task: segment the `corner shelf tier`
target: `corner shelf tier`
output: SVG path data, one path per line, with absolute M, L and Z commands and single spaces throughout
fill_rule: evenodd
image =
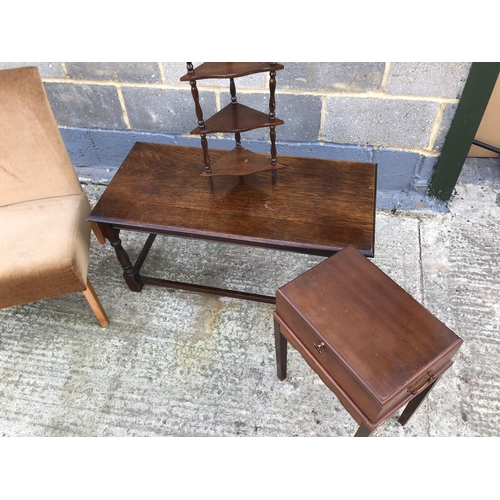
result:
M 225 155 L 212 166 L 211 173 L 204 172 L 200 177 L 212 177 L 228 175 L 233 176 L 242 176 L 264 171 L 283 169 L 287 167 L 283 165 L 271 165 L 271 157 L 267 155 L 263 154 L 254 153 L 244 148 L 235 148 Z
M 235 78 L 257 73 L 272 71 L 277 71 L 285 68 L 280 64 L 273 64 L 266 62 L 206 62 L 194 69 L 193 73 L 188 73 L 181 77 L 179 81 L 189 81 L 214 78 Z
M 204 122 L 205 126 L 204 128 L 197 127 L 189 133 L 196 135 L 214 133 L 237 133 L 265 127 L 276 126 L 284 124 L 283 120 L 277 118 L 270 120 L 269 115 L 253 109 L 239 103 L 231 103 Z

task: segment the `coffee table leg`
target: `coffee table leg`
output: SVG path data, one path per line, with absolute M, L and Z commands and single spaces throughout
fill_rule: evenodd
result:
M 120 229 L 113 229 L 111 225 L 107 224 L 98 223 L 98 226 L 103 236 L 108 239 L 111 245 L 115 250 L 117 258 L 123 269 L 123 276 L 131 291 L 140 292 L 144 285 L 138 281 L 136 277 L 136 273 L 128 255 L 121 245 L 121 240 L 119 236 Z
M 368 428 L 364 423 L 361 423 L 354 437 L 366 437 L 370 436 L 373 431 Z
M 277 370 L 277 375 L 280 380 L 284 380 L 286 377 L 287 353 L 287 339 L 281 334 L 279 322 L 275 318 L 274 321 L 275 343 L 276 352 Z
M 422 403 L 425 399 L 436 383 L 440 379 L 437 379 L 432 383 L 424 390 L 420 393 L 416 395 L 413 399 L 409 401 L 398 421 L 403 427 Z

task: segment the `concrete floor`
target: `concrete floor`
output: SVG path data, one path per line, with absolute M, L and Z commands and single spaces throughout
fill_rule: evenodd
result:
M 101 329 L 81 293 L 0 311 L 0 436 L 351 436 L 358 426 L 295 350 L 289 350 L 288 378 L 282 382 L 276 378 L 272 315 L 275 306 L 147 286 L 141 294 L 130 292 L 121 277 L 121 269 L 109 244 L 102 246 L 92 237 L 89 275 L 112 323 L 107 329 Z M 375 432 L 373 436 L 500 436 L 500 411 L 500 185 L 460 184 L 446 214 L 425 210 L 399 212 L 377 211 L 375 263 L 465 341 L 453 364 L 404 429 L 397 422 L 399 412 Z M 166 237 L 157 238 L 143 271 L 190 281 L 269 294 L 323 259 L 314 257 L 246 247 Z M 122 242 L 134 259 L 146 237 L 122 232 Z M 94 203 L 105 187 L 90 185 L 84 186 Z

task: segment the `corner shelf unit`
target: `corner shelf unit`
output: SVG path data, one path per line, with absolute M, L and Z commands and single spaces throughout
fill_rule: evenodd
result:
M 277 160 L 275 127 L 284 124 L 283 120 L 275 117 L 275 105 L 276 71 L 284 69 L 283 65 L 276 63 L 250 62 L 205 62 L 194 69 L 192 63 L 187 63 L 187 74 L 181 77 L 181 81 L 190 83 L 198 122 L 198 126 L 191 131 L 191 135 L 200 135 L 204 158 L 205 172 L 200 175 L 207 178 L 211 192 L 213 189 L 213 177 L 226 175 L 233 176 L 241 176 L 263 171 L 272 170 L 272 182 L 275 186 L 277 179 L 277 170 L 284 167 L 278 165 Z M 269 89 L 270 93 L 269 106 L 269 114 L 263 113 L 237 102 L 236 93 L 235 78 L 263 72 L 270 72 Z M 228 78 L 231 97 L 231 103 L 209 118 L 204 120 L 197 87 L 196 80 Z M 270 157 L 260 154 L 256 154 L 241 146 L 241 133 L 263 127 L 270 127 L 271 153 Z M 213 165 L 211 166 L 206 135 L 210 133 L 235 133 L 236 147 Z

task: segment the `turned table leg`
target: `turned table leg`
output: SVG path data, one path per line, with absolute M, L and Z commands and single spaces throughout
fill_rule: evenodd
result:
M 281 334 L 279 322 L 275 318 L 274 321 L 275 343 L 276 354 L 277 368 L 277 375 L 280 380 L 284 380 L 286 377 L 287 353 L 287 339 Z
M 123 276 L 131 291 L 140 292 L 144 285 L 137 280 L 137 273 L 129 258 L 127 252 L 123 249 L 119 235 L 120 230 L 112 227 L 111 225 L 98 223 L 98 226 L 103 236 L 108 239 L 111 245 L 115 250 L 117 258 L 123 269 Z

